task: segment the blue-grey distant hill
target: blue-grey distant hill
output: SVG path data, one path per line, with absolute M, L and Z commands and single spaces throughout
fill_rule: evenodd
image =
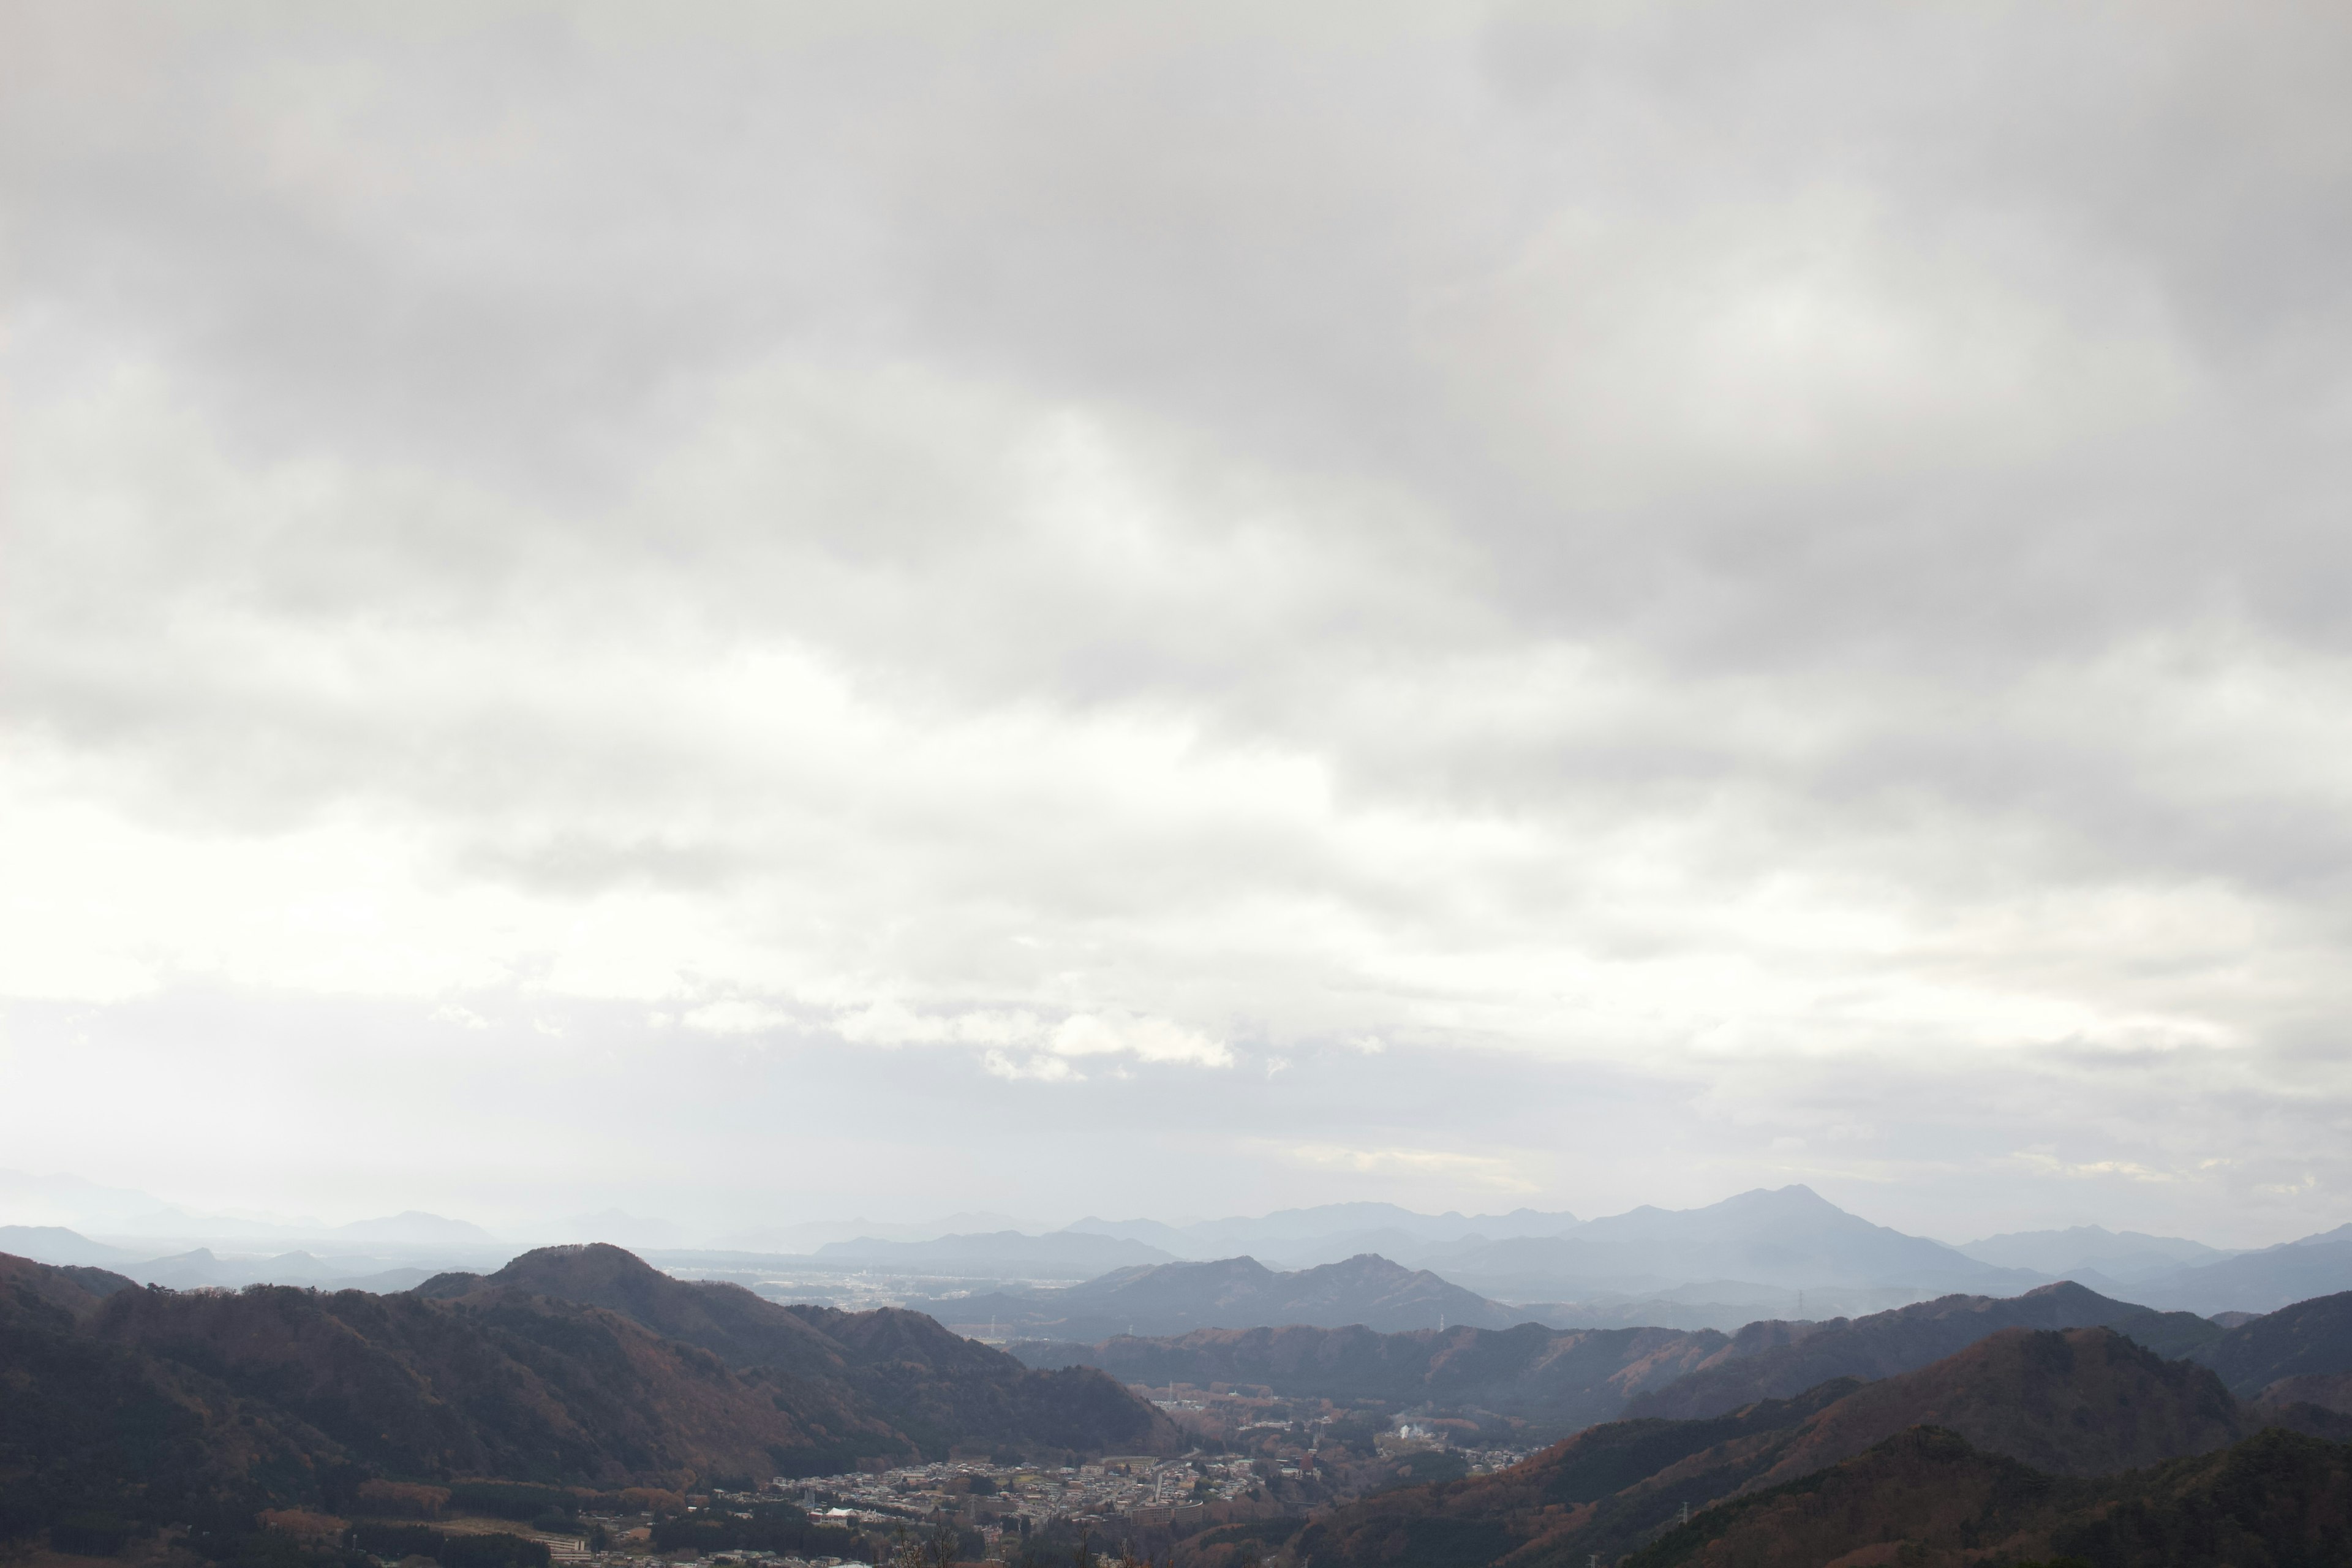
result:
M 1816 1288 L 1903 1288 L 1924 1295 L 1961 1290 L 2011 1295 L 2048 1281 L 2042 1274 L 1983 1263 L 1946 1244 L 1880 1226 L 1846 1212 L 1801 1184 L 1775 1190 L 1755 1190 L 1705 1207 L 1676 1211 L 1647 1206 L 1587 1223 L 1564 1236 L 1465 1240 L 1409 1254 L 1405 1259 L 1486 1295 L 1517 1300 L 1566 1300 L 1594 1291 L 1651 1291 L 1694 1280 L 1743 1282 L 1788 1289 Z
M 2135 1296 L 2153 1305 L 2209 1314 L 2224 1311 L 2268 1312 L 2288 1304 L 2352 1289 L 2352 1225 L 2308 1237 L 2143 1279 L 2135 1286 Z
M 2087 1270 L 2109 1280 L 2128 1281 L 2225 1260 L 2235 1253 L 2186 1238 L 2156 1236 L 2136 1232 L 2113 1232 L 2097 1226 L 2080 1226 L 2068 1228 L 1999 1235 L 1962 1245 L 1957 1249 L 1983 1263 L 2004 1268 L 2033 1270 L 2060 1277 L 2075 1277 Z
M 993 1324 L 1002 1337 L 1091 1342 L 1120 1334 L 1174 1335 L 1198 1329 L 1297 1325 L 1339 1327 L 1357 1324 L 1383 1331 L 1460 1325 L 1499 1329 L 1525 1320 L 1524 1313 L 1466 1290 L 1424 1270 L 1414 1270 L 1373 1255 L 1307 1269 L 1281 1273 L 1246 1257 L 1205 1262 L 1177 1262 L 1122 1269 L 1068 1289 L 992 1292 L 911 1304 L 965 1328 Z
M 1836 1287 L 1934 1294 L 1956 1289 L 2012 1294 L 2049 1281 L 2049 1274 L 1988 1262 L 1945 1244 L 1873 1224 L 1798 1185 L 1748 1193 L 1689 1211 L 1649 1207 L 1587 1222 L 1563 1212 L 1520 1210 L 1507 1215 L 1430 1216 L 1382 1204 L 1338 1205 L 1175 1226 L 1150 1221 L 1081 1220 L 1071 1231 L 1120 1237 L 1193 1258 L 1245 1254 L 1294 1270 L 1369 1253 L 1433 1272 L 1477 1295 L 1517 1301 L 1580 1301 L 1622 1294 L 1647 1295 L 1699 1281 L 1722 1281 L 1762 1301 L 1773 1291 Z
M 55 1266 L 116 1267 L 138 1256 L 123 1249 L 100 1243 L 61 1226 L 0 1226 L 0 1252 Z

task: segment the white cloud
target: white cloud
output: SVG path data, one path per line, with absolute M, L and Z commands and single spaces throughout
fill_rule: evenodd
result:
M 990 1050 L 982 1057 L 984 1067 L 991 1075 L 1010 1080 L 1034 1080 L 1045 1082 L 1066 1082 L 1082 1079 L 1084 1075 L 1078 1073 L 1066 1059 L 1058 1057 L 1032 1055 L 1017 1060 L 1002 1051 Z
M 1059 1057 L 1075 1058 L 1125 1054 L 1145 1061 L 1222 1068 L 1234 1065 L 1231 1049 L 1221 1041 L 1163 1018 L 1109 1013 L 1072 1015 L 1055 1026 L 1047 1039 L 1048 1048 Z
M 719 1035 L 755 1035 L 770 1033 L 791 1026 L 795 1021 L 788 1012 L 761 1003 L 740 999 L 721 999 L 687 1010 L 680 1019 L 688 1027 Z

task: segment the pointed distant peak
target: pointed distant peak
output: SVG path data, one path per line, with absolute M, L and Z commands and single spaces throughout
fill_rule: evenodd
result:
M 1735 1201 L 1750 1201 L 1768 1202 L 1779 1206 L 1793 1207 L 1803 1206 L 1833 1209 L 1837 1207 L 1805 1184 L 1792 1184 L 1778 1189 L 1759 1188 L 1739 1195 Z

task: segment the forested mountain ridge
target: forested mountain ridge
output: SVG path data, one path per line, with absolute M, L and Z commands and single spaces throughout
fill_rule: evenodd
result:
M 915 1451 L 937 1458 L 958 1446 L 1030 1452 L 1161 1452 L 1177 1442 L 1175 1427 L 1161 1413 L 1097 1370 L 1036 1370 L 1001 1351 L 955 1334 L 924 1313 L 887 1308 L 852 1312 L 814 1306 L 780 1306 L 731 1283 L 674 1279 L 617 1247 L 592 1245 L 536 1249 L 489 1276 L 443 1275 L 419 1287 L 416 1294 L 460 1306 L 483 1306 L 527 1298 L 613 1311 L 657 1334 L 709 1352 L 737 1372 L 757 1368 L 807 1406 L 858 1412 L 902 1438 Z
M 2297 1302 L 2237 1325 L 2191 1353 L 2192 1358 L 2213 1367 L 2241 1397 L 2252 1397 L 2284 1379 L 2332 1376 L 2352 1373 L 2352 1291 Z
M 1360 1326 L 1200 1331 L 1163 1339 L 1118 1335 L 1090 1345 L 1047 1342 L 1017 1342 L 1013 1352 L 1036 1366 L 1094 1365 L 1132 1384 L 1258 1384 L 1286 1395 L 1349 1400 L 1372 1398 L 1457 1413 L 1488 1412 L 1523 1422 L 1539 1437 L 1632 1414 L 1689 1418 L 1720 1414 L 1765 1398 L 1789 1398 L 1835 1376 L 1881 1377 L 1926 1364 L 2004 1327 L 2069 1328 L 2103 1323 L 2168 1356 L 2222 1338 L 2221 1328 L 2186 1314 L 2161 1314 L 2063 1282 L 2011 1299 L 1954 1296 L 1853 1320 L 1749 1322 L 1736 1334 L 1662 1329 L 1554 1330 L 1532 1322 L 1504 1330 L 1464 1328 L 1379 1333 Z
M 836 1451 L 901 1452 L 909 1447 L 888 1426 L 818 1387 L 732 1371 L 707 1352 L 666 1339 L 615 1313 L 528 1297 L 451 1302 L 351 1291 L 330 1294 L 259 1285 L 236 1293 L 137 1289 L 112 1296 L 88 1324 L 90 1337 L 206 1373 L 245 1398 L 283 1408 L 335 1440 L 357 1460 L 404 1479 L 479 1475 L 568 1485 L 677 1484 L 687 1475 L 776 1473 L 803 1455 L 826 1468 Z
M 2185 1568 L 2213 1563 L 2255 1568 L 2342 1568 L 2352 1563 L 2352 1446 L 2282 1429 L 2267 1430 L 2226 1449 L 2090 1480 L 2053 1478 L 2003 1456 L 1983 1452 L 1955 1433 L 1922 1426 L 1816 1475 L 1706 1510 L 1621 1561 L 1620 1568 L 1816 1568 L 1824 1563 L 1905 1564 L 1905 1568 L 1959 1568 L 1985 1562 L 2074 1562 L 2111 1568 Z M 1513 1568 L 1581 1568 L 1583 1559 L 1530 1555 Z
M 2222 1337 L 2220 1328 L 2185 1314 L 2166 1314 L 2107 1298 L 2072 1282 L 2059 1282 L 2011 1298 L 1950 1296 L 1861 1318 L 1818 1324 L 1751 1324 L 1734 1339 L 1732 1351 L 1675 1383 L 1645 1392 L 1627 1403 L 1625 1415 L 1693 1419 L 1717 1415 L 1764 1398 L 1788 1398 L 1832 1377 L 1886 1377 L 1927 1364 L 2004 1328 L 2063 1330 L 2097 1325 L 2115 1328 L 2170 1355 Z
M 2308 1409 L 2268 1414 L 2242 1405 L 2207 1368 L 2161 1358 L 2110 1330 L 2095 1327 L 2062 1331 L 2007 1329 L 1929 1366 L 1873 1383 L 1840 1378 L 1790 1399 L 1759 1401 L 1734 1413 L 1695 1420 L 1631 1419 L 1592 1428 L 1511 1469 L 1444 1485 L 1400 1489 L 1332 1510 L 1302 1531 L 1286 1552 L 1303 1568 L 1397 1568 L 1442 1560 L 1464 1568 L 1492 1563 L 1578 1568 L 1594 1555 L 1610 1561 L 1658 1542 L 1685 1505 L 1696 1510 L 1817 1475 L 1921 1427 L 1943 1430 L 1974 1456 L 1996 1455 L 2039 1477 L 2106 1475 L 2211 1452 L 2252 1440 L 2269 1421 L 2331 1430 L 2341 1418 Z
M 434 1293 L 320 1292 L 289 1287 L 177 1292 L 0 1256 L 0 1535 L 37 1527 L 60 1510 L 96 1509 L 135 1519 L 278 1504 L 328 1505 L 361 1480 L 487 1478 L 572 1486 L 706 1486 L 718 1478 L 826 1473 L 871 1458 L 900 1463 L 959 1449 L 1062 1463 L 1087 1453 L 1165 1450 L 1175 1439 L 1167 1416 L 1097 1371 L 1038 1372 L 907 1312 L 800 1315 L 737 1291 L 757 1310 L 734 1321 L 735 1297 L 665 1279 L 630 1256 L 605 1247 L 524 1259 L 510 1278 L 446 1278 Z M 625 1312 L 549 1293 L 576 1286 L 710 1339 L 735 1331 L 737 1358 L 662 1333 Z M 774 1367 L 748 1360 L 755 1329 L 796 1364 Z

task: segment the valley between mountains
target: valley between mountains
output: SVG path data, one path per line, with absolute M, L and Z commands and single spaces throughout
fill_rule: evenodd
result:
M 413 1555 L 452 1568 L 508 1568 L 499 1552 L 749 1562 L 1086 1561 L 1106 1549 L 1192 1568 L 1528 1568 L 1612 1563 L 2024 1563 L 2070 1555 L 2095 1564 L 2352 1562 L 2352 1292 L 2220 1321 L 2135 1305 L 2065 1281 L 2008 1297 L 1954 1295 L 1852 1319 L 1755 1321 L 1738 1330 L 1272 1326 L 988 1346 L 912 1310 L 783 1305 L 727 1282 L 675 1279 L 614 1246 L 539 1248 L 488 1273 L 443 1273 L 403 1292 L 144 1288 L 104 1270 L 0 1257 L 0 1535 L 48 1556 L 353 1568 Z M 1267 1287 L 1228 1269 L 1211 1284 Z

